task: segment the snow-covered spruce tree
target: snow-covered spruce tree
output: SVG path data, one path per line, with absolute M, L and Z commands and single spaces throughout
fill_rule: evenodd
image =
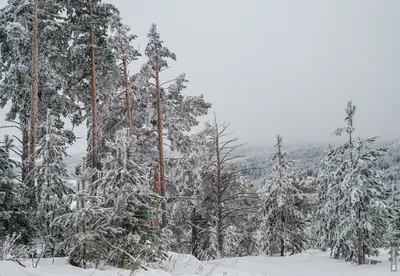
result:
M 91 168 L 91 158 L 83 158 L 81 165 L 77 168 L 78 178 L 78 191 L 65 197 L 65 203 L 71 206 L 71 211 L 55 218 L 51 226 L 59 227 L 63 233 L 67 233 L 64 241 L 60 244 L 59 248 L 67 253 L 70 263 L 85 268 L 88 266 L 88 262 L 95 262 L 96 267 L 101 260 L 106 260 L 109 253 L 109 248 L 105 238 L 113 235 L 120 230 L 110 225 L 112 210 L 104 206 L 105 199 L 102 193 L 97 192 L 97 183 L 92 182 L 95 174 L 97 179 L 98 170 Z
M 209 160 L 205 134 L 202 130 L 201 132 L 191 135 L 186 144 L 180 152 L 182 156 L 167 159 L 167 166 L 171 168 L 168 173 L 169 183 L 167 189 L 169 196 L 169 200 L 170 208 L 169 212 L 171 219 L 168 225 L 168 229 L 173 233 L 170 245 L 172 251 L 185 254 L 191 254 L 200 259 L 200 255 L 204 249 L 200 249 L 200 235 L 208 226 L 207 220 L 203 217 L 204 213 L 202 204 L 205 198 L 204 181 L 204 166 Z M 211 255 L 215 255 L 216 251 Z
M 316 179 L 317 185 L 317 206 L 314 219 L 314 223 L 317 235 L 316 245 L 324 251 L 333 246 L 333 239 L 336 228 L 339 222 L 339 211 L 335 203 L 341 195 L 340 190 L 340 184 L 344 178 L 345 172 L 339 169 L 344 160 L 344 155 L 343 148 L 332 148 L 330 147 L 325 158 L 321 161 L 321 167 Z
M 10 236 L 14 233 L 20 233 L 21 242 L 28 242 L 31 236 L 26 210 L 25 212 L 26 206 L 22 197 L 24 188 L 17 176 L 16 171 L 18 164 L 10 158 L 10 151 L 13 146 L 13 140 L 6 136 L 0 148 L 0 242 L 4 240 L 8 234 Z
M 352 135 L 354 131 L 353 122 L 356 108 L 349 102 L 346 111 L 347 127 L 338 129 L 334 133 L 339 136 L 345 131 L 349 137 L 348 142 L 341 146 L 331 149 L 319 174 L 318 179 L 324 181 L 319 184 L 321 189 L 327 192 L 325 197 L 320 197 L 319 214 L 333 218 L 322 220 L 319 224 L 319 234 L 325 248 L 330 246 L 332 250 L 331 254 L 336 258 L 344 258 L 348 261 L 357 261 L 359 265 L 366 263 L 365 255 L 372 256 L 379 254 L 376 248 L 384 244 L 383 238 L 390 220 L 392 211 L 388 202 L 388 188 L 384 183 L 383 173 L 376 169 L 373 165 L 379 157 L 385 154 L 386 148 L 370 149 L 376 140 L 376 137 L 365 139 L 358 138 L 354 141 Z
M 46 245 L 46 254 L 43 256 L 54 256 L 56 249 L 56 245 L 63 240 L 64 234 L 52 224 L 55 218 L 65 213 L 70 208 L 64 201 L 65 196 L 74 192 L 64 184 L 68 176 L 64 159 L 68 156 L 66 152 L 66 147 L 67 139 L 61 135 L 55 125 L 58 119 L 52 114 L 49 108 L 47 114 L 47 119 L 43 126 L 46 130 L 46 135 L 39 141 L 37 149 L 35 153 L 35 160 L 41 161 L 33 169 L 28 176 L 28 180 L 34 183 L 36 203 L 37 208 L 36 213 L 32 218 L 32 224 L 36 229 L 38 235 Z
M 107 238 L 108 242 L 112 245 L 112 249 L 107 259 L 113 264 L 124 267 L 133 265 L 131 257 L 125 253 L 127 252 L 139 261 L 153 261 L 161 259 L 165 257 L 166 249 L 166 242 L 165 235 L 160 228 L 152 223 L 159 211 L 156 208 L 156 203 L 160 201 L 160 196 L 153 192 L 151 186 L 148 169 L 133 161 L 129 156 L 134 146 L 134 140 L 129 134 L 129 129 L 125 129 L 117 131 L 115 141 L 108 143 L 111 153 L 105 162 L 103 170 L 103 175 L 99 186 L 100 190 L 105 190 L 105 207 L 111 209 L 110 218 L 110 224 L 119 230 L 116 234 Z
M 298 204 L 305 196 L 303 192 L 296 184 L 297 179 L 293 168 L 294 162 L 286 159 L 286 154 L 282 149 L 282 137 L 278 135 L 276 147 L 277 151 L 271 160 L 276 162 L 272 169 L 270 177 L 266 181 L 263 193 L 261 214 L 263 219 L 259 231 L 264 234 L 261 239 L 260 243 L 262 247 L 262 251 L 271 255 L 278 254 L 284 256 L 286 252 L 295 253 L 301 252 L 304 248 L 307 241 L 306 233 L 307 221 L 304 215 L 300 210 Z
M 339 222 L 334 234 L 334 241 L 332 249 L 334 255 L 338 255 L 345 258 L 349 261 L 358 261 L 358 264 L 364 264 L 366 255 L 371 256 L 375 256 L 379 254 L 377 248 L 383 245 L 383 237 L 388 226 L 390 207 L 387 203 L 388 195 L 388 190 L 383 181 L 383 173 L 371 167 L 371 164 L 386 152 L 385 148 L 370 149 L 370 146 L 375 142 L 376 137 L 363 140 L 359 138 L 355 141 L 350 149 L 350 159 L 345 160 L 340 169 L 347 172 L 343 180 L 340 185 L 340 195 L 337 203 L 339 214 Z

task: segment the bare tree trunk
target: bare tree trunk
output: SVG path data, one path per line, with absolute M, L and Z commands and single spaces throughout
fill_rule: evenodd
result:
M 38 98 L 39 67 L 38 63 L 39 61 L 39 41 L 38 12 L 38 0 L 34 0 L 33 17 L 33 42 L 32 65 L 32 87 L 30 103 L 30 146 L 29 151 L 30 155 L 29 162 L 29 172 L 35 167 L 35 163 L 34 154 L 36 150 L 36 138 L 37 120 Z
M 223 190 L 222 192 L 221 171 L 221 163 L 219 139 L 219 132 L 217 122 L 215 117 L 216 139 L 215 144 L 217 164 L 217 177 L 216 181 L 218 194 L 217 197 L 217 209 L 218 207 L 217 214 L 217 234 L 218 250 L 221 257 L 223 257 L 223 235 L 222 230 L 223 226 L 222 207 L 222 198 Z
M 280 251 L 281 256 L 285 256 L 285 253 L 284 255 L 285 251 L 285 247 L 284 240 L 285 239 L 281 238 L 281 242 Z
M 94 32 L 93 27 L 91 27 L 90 32 L 90 48 L 91 70 L 91 86 L 92 90 L 91 97 L 91 111 L 92 137 L 92 164 L 93 168 L 98 168 L 97 143 L 97 102 L 96 79 L 95 55 L 94 47 L 95 43 Z M 92 4 L 92 0 L 87 0 L 88 5 L 88 9 L 90 20 L 93 16 Z
M 131 137 L 133 135 L 132 114 L 130 99 L 130 95 L 129 78 L 127 67 L 127 60 L 125 56 L 123 58 L 123 68 L 124 78 L 125 96 L 126 104 L 127 120 L 127 124 L 129 132 L 129 136 Z
M 160 85 L 159 74 L 158 62 L 156 60 L 155 77 L 156 82 L 157 100 L 157 116 L 158 114 L 157 122 L 158 142 L 159 164 L 159 173 L 160 177 L 159 181 L 160 183 L 161 195 L 163 199 L 161 203 L 162 212 L 162 227 L 166 227 L 167 223 L 167 209 L 165 197 L 166 196 L 165 177 L 165 166 L 164 162 L 163 141 L 163 129 L 162 114 L 161 91 Z

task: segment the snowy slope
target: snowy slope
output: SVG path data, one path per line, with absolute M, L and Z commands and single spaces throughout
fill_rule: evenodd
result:
M 139 276 L 239 276 L 319 276 L 323 275 L 330 276 L 376 276 L 395 275 L 389 271 L 389 255 L 384 253 L 377 259 L 383 261 L 376 265 L 371 265 L 357 266 L 338 260 L 329 259 L 329 253 L 317 251 L 308 251 L 295 256 L 287 257 L 250 257 L 223 259 L 206 262 L 199 261 L 192 256 L 186 255 L 181 255 L 172 253 L 170 259 L 162 264 L 160 269 L 153 269 L 149 268 L 149 271 L 140 270 L 134 275 Z M 75 267 L 67 265 L 65 259 L 56 259 L 54 265 L 51 259 L 46 259 L 41 261 L 38 268 L 23 268 L 16 263 L 8 262 L 0 262 L 0 276 L 76 276 L 129 276 L 129 271 L 110 267 L 100 270 L 89 269 L 85 270 Z

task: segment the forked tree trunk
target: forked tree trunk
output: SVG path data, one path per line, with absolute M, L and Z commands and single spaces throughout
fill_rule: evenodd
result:
M 39 71 L 39 64 L 38 66 L 39 58 L 39 41 L 38 12 L 38 0 L 34 0 L 33 13 L 33 40 L 32 63 L 32 86 L 30 104 L 30 139 L 29 151 L 30 155 L 29 162 L 29 172 L 35 167 L 35 163 L 34 154 L 36 150 L 37 111 L 38 109 L 38 93 Z
M 90 48 L 91 70 L 91 109 L 92 141 L 92 164 L 93 168 L 98 168 L 97 142 L 97 102 L 96 79 L 95 55 L 94 47 L 95 43 L 94 31 L 92 26 L 90 32 Z M 92 4 L 92 0 L 87 0 L 89 16 L 92 21 L 93 13 Z
M 159 165 L 159 170 L 160 180 L 159 178 L 160 186 L 160 193 L 163 198 L 161 203 L 162 215 L 162 227 L 166 227 L 167 223 L 168 223 L 167 218 L 167 209 L 165 197 L 166 196 L 165 177 L 164 151 L 163 150 L 163 130 L 162 113 L 161 90 L 160 86 L 159 73 L 158 63 L 156 60 L 155 69 L 155 79 L 156 83 L 157 101 L 157 123 L 158 143 Z

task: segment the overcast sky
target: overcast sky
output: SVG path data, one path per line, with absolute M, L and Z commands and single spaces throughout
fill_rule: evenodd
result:
M 119 8 L 125 23 L 131 26 L 133 33 L 139 36 L 135 43 L 143 53 L 146 42 L 146 35 L 152 23 L 156 23 L 165 43 L 177 56 L 177 61 L 170 64 L 172 68 L 161 77 L 168 78 L 185 72 L 190 82 L 185 93 L 192 95 L 204 94 L 207 101 L 211 102 L 220 120 L 230 121 L 235 132 L 241 141 L 254 145 L 273 145 L 277 134 L 281 134 L 288 144 L 333 141 L 330 132 L 344 125 L 346 102 L 352 100 L 358 108 L 354 122 L 357 135 L 364 136 L 380 135 L 384 139 L 400 138 L 400 0 L 335 0 L 272 1 L 266 0 L 204 0 L 200 1 L 176 0 L 107 0 Z M 0 0 L 0 7 L 5 6 L 6 0 Z M 82 149 L 82 143 L 72 150 Z

